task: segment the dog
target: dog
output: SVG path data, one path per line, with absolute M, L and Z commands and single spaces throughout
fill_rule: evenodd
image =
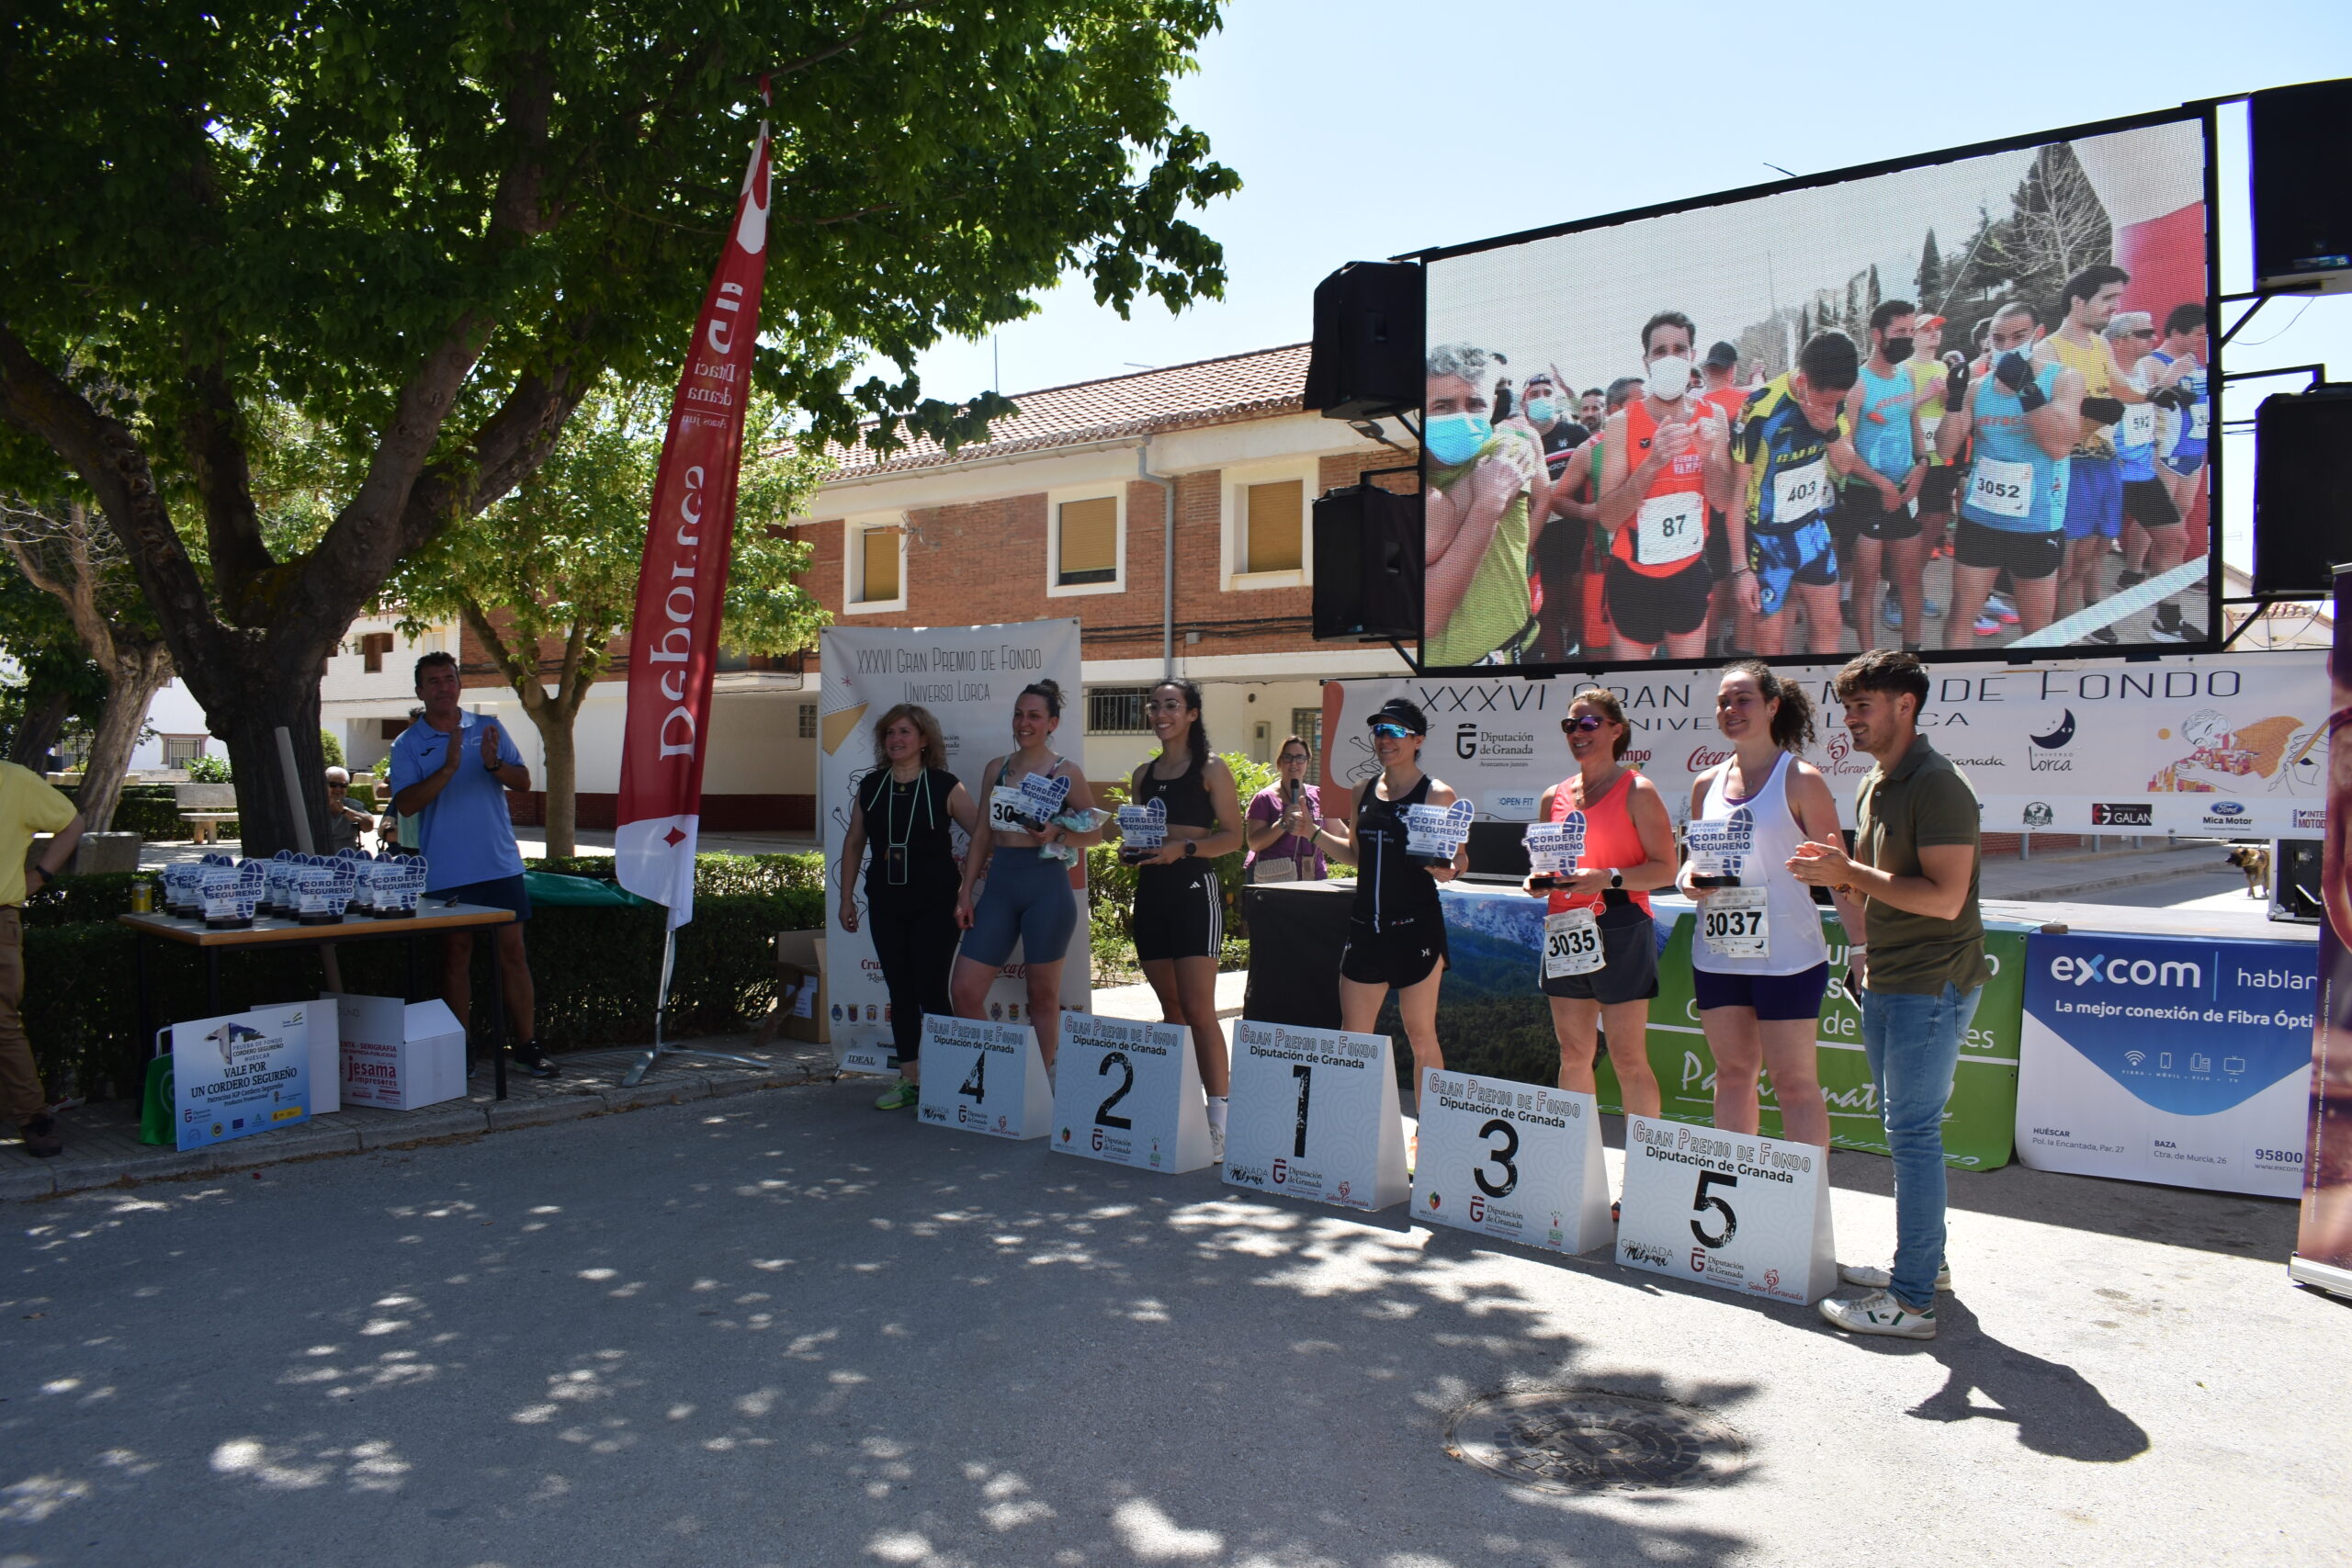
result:
M 2268 895 L 2272 865 L 2271 851 L 2266 846 L 2257 844 L 2237 844 L 2232 846 L 2225 856 L 2225 863 L 2242 872 L 2247 883 L 2247 897 L 2251 898 L 2267 898 Z

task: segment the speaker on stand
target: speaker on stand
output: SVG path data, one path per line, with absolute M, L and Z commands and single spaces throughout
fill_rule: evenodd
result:
M 1312 635 L 1318 640 L 1415 641 L 1421 636 L 1423 525 L 1420 495 L 1395 493 L 1368 481 L 1328 491 L 1313 504 Z
M 2352 140 L 2345 131 L 2352 122 L 2352 80 L 2338 79 L 2266 90 L 2249 96 L 2248 121 L 2256 291 L 2335 292 L 2352 289 Z
M 2352 560 L 2352 384 L 2324 383 L 2301 394 L 2275 394 L 2265 399 L 2256 411 L 2252 592 L 2257 598 L 2324 600 L 2333 596 L 2335 567 Z
M 1418 264 L 1357 262 L 1342 267 L 1317 285 L 1314 297 L 1314 332 L 1304 398 L 1305 407 L 1332 418 L 1357 421 L 1419 409 L 1423 400 L 1424 274 Z

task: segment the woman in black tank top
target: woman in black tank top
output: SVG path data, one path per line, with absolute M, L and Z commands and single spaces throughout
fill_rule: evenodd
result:
M 1147 714 L 1161 743 L 1160 754 L 1138 768 L 1131 780 L 1130 799 L 1140 807 L 1159 800 L 1166 812 L 1166 837 L 1159 850 L 1126 852 L 1139 869 L 1132 930 L 1139 962 L 1162 1007 L 1164 1021 L 1188 1028 L 1206 1097 L 1213 1159 L 1222 1162 L 1230 1066 L 1216 1010 L 1216 983 L 1223 933 L 1224 894 L 1215 860 L 1242 847 L 1242 814 L 1231 769 L 1212 752 L 1202 719 L 1200 689 L 1191 681 L 1170 680 L 1151 689 Z
M 1342 1030 L 1370 1033 L 1390 990 L 1394 987 L 1414 1059 L 1416 1112 L 1422 1072 L 1444 1066 L 1434 1022 L 1442 978 L 1448 959 L 1438 886 L 1467 868 L 1466 842 L 1451 860 L 1433 864 L 1408 854 L 1405 809 L 1413 806 L 1450 807 L 1457 796 L 1443 782 L 1420 773 L 1418 759 L 1427 730 L 1427 718 L 1416 704 L 1395 698 L 1370 716 L 1374 750 L 1383 771 L 1358 794 L 1354 821 L 1328 819 L 1316 837 L 1327 855 L 1359 866 L 1348 944 L 1341 956 L 1340 989 Z

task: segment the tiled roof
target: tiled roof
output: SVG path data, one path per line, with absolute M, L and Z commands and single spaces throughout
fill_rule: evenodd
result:
M 1310 346 L 1304 343 L 1118 377 L 1011 395 L 1020 412 L 995 423 L 989 442 L 965 444 L 952 455 L 930 439 L 919 439 L 884 457 L 861 447 L 832 449 L 835 479 L 930 468 L 1059 446 L 1299 412 Z

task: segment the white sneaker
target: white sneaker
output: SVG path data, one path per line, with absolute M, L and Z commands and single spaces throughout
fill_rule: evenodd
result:
M 1891 1287 L 1892 1275 L 1890 1270 L 1869 1266 L 1839 1264 L 1838 1269 L 1839 1280 L 1845 1284 L 1873 1290 L 1884 1291 Z M 1948 1292 L 1952 1288 L 1950 1266 L 1947 1261 L 1939 1270 L 1934 1287 L 1939 1292 Z
M 1222 1166 L 1224 1162 L 1226 1137 L 1226 1129 L 1213 1124 L 1209 1128 L 1209 1134 L 1213 1165 Z
M 1881 1290 L 1850 1301 L 1828 1297 L 1818 1303 L 1821 1315 L 1835 1326 L 1846 1332 L 1931 1340 L 1938 1331 L 1933 1307 L 1917 1313 L 1902 1305 L 1888 1292 Z

